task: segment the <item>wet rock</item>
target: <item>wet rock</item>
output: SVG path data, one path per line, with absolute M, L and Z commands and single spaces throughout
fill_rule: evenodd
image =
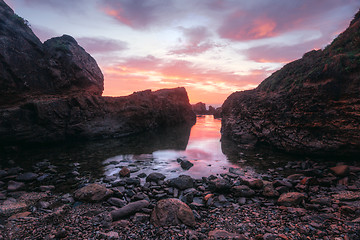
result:
M 229 170 L 230 173 L 237 175 L 243 175 L 244 174 L 242 170 L 238 168 L 236 168 L 230 167 Z
M 179 188 L 177 189 L 184 190 L 188 188 L 192 188 L 194 185 L 194 181 L 190 176 L 186 175 L 180 175 L 179 177 L 175 178 L 169 180 L 169 186 Z
M 127 217 L 141 211 L 144 208 L 148 207 L 150 203 L 146 200 L 141 200 L 134 202 L 130 203 L 119 209 L 111 211 L 110 213 L 114 221 L 119 219 Z
M 163 173 L 154 172 L 152 173 L 150 173 L 146 178 L 146 182 L 157 182 L 161 180 L 164 180 L 166 178 L 165 175 L 161 174 Z
M 136 176 L 140 178 L 145 178 L 147 175 L 145 173 L 141 173 Z
M 10 168 L 8 171 L 8 175 L 16 175 L 23 171 L 23 169 L 19 167 L 12 167 L 14 168 Z
M 194 164 L 192 163 L 188 160 L 182 160 L 180 163 L 181 168 L 185 170 L 189 170 Z
M 290 188 L 294 187 L 293 186 L 290 182 L 283 180 L 274 180 L 276 181 L 272 181 L 274 182 L 272 183 L 275 188 L 280 186 L 284 186 Z
M 229 192 L 231 188 L 231 183 L 225 179 L 221 178 L 217 178 L 217 179 L 212 180 L 208 182 L 209 188 L 210 190 L 215 192 L 224 193 Z
M 239 186 L 233 186 L 231 189 L 232 193 L 233 191 L 234 196 L 239 197 L 251 197 L 255 195 L 255 191 L 249 188 L 249 187 L 245 185 L 241 185 Z
M 124 207 L 127 203 L 126 201 L 118 198 L 112 197 L 107 200 L 107 201 L 110 205 L 115 206 L 120 208 Z
M 119 173 L 120 177 L 130 177 L 130 171 L 127 167 L 123 167 L 120 171 Z
M 348 165 L 341 165 L 334 167 L 330 168 L 330 171 L 334 173 L 337 176 L 341 177 L 346 176 L 350 173 L 350 169 Z
M 99 234 L 102 240 L 103 239 L 119 239 L 119 235 L 118 233 L 114 231 L 111 231 L 106 233 L 102 232 Z
M 189 206 L 177 199 L 172 198 L 170 199 L 165 199 L 158 201 L 151 215 L 151 223 L 157 226 L 161 226 L 178 225 L 182 223 L 188 226 L 194 227 L 196 223 L 194 215 L 192 211 Z
M 303 202 L 303 201 L 306 197 L 306 195 L 302 193 L 296 192 L 288 192 L 290 193 L 285 193 L 280 196 L 278 200 L 278 204 L 289 207 L 291 206 L 295 206 Z
M 74 192 L 74 197 L 79 200 L 83 201 L 92 202 L 97 202 L 105 200 L 113 194 L 113 191 L 108 189 L 100 184 L 97 184 L 93 183 L 95 184 L 90 184 L 84 187 L 79 189 Z
M 139 186 L 141 182 L 142 181 L 138 178 L 127 178 L 126 180 L 126 184 L 128 185 L 132 185 Z
M 30 172 L 25 173 L 21 174 L 16 177 L 16 181 L 25 182 L 30 182 L 36 180 L 38 178 L 38 174 Z
M 249 178 L 241 178 L 242 183 L 248 186 L 253 189 L 262 189 L 264 185 L 263 181 L 261 179 Z
M 25 188 L 25 184 L 21 182 L 18 182 L 11 180 L 8 183 L 8 191 L 18 191 Z
M 303 178 L 300 182 L 300 184 L 305 185 L 310 185 L 308 186 L 317 185 L 319 184 L 316 178 L 312 177 L 307 177 Z

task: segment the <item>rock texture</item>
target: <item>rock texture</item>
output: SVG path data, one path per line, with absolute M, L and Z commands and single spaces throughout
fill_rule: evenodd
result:
M 266 79 L 254 90 L 232 93 L 224 103 L 222 107 L 222 133 L 224 137 L 229 137 L 245 147 L 251 147 L 258 143 L 266 143 L 284 151 L 299 153 L 342 155 L 351 155 L 360 153 L 360 11 L 355 17 L 346 31 L 341 34 L 328 46 L 323 50 L 312 51 L 307 53 L 299 60 L 289 63 Z
M 131 134 L 163 127 L 195 123 L 196 117 L 191 108 L 185 88 L 167 89 L 159 90 L 155 92 L 149 90 L 138 92 L 126 97 L 101 97 L 103 89 L 103 76 L 95 60 L 71 37 L 66 35 L 51 39 L 42 44 L 29 27 L 26 21 L 15 14 L 4 2 L 0 0 L 0 144 L 53 142 L 71 139 L 87 139 L 125 136 Z

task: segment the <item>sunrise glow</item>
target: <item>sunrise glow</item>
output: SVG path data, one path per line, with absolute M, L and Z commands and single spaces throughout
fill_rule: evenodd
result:
M 192 1 L 188 0 L 182 1 L 173 0 L 164 2 L 160 1 L 98 0 L 60 1 L 38 0 L 34 1 L 22 0 L 5 0 L 17 13 L 28 20 L 33 30 L 42 41 L 64 34 L 72 35 L 97 61 L 105 77 L 105 85 L 104 96 L 120 96 L 147 89 L 154 90 L 182 86 L 186 88 L 191 103 L 202 102 L 219 106 L 232 92 L 255 88 L 265 78 L 288 62 L 301 57 L 303 53 L 315 49 L 320 49 L 330 43 L 337 34 L 345 29 L 360 5 L 358 1 L 349 0 L 341 1 L 290 1 L 286 0 L 270 1 L 236 1 L 228 0 Z

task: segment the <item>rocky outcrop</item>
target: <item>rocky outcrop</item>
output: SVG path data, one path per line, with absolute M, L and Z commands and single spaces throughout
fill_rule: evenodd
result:
M 90 95 L 36 100 L 29 101 L 20 105 L 9 108 L 4 108 L 0 109 L 0 143 L 10 144 L 19 142 L 28 143 L 54 142 L 58 141 L 82 139 L 99 139 L 113 137 L 119 137 L 154 129 L 176 125 L 194 123 L 195 117 L 188 102 L 186 90 L 182 88 L 153 91 L 149 90 L 135 93 L 129 96 L 113 98 Z
M 126 97 L 101 97 L 103 89 L 103 76 L 96 62 L 83 48 L 79 46 L 74 38 L 66 35 L 48 40 L 44 44 L 35 36 L 25 20 L 15 14 L 4 2 L 0 0 L 0 144 L 53 142 L 74 139 L 87 139 L 117 137 L 154 129 L 183 124 L 192 124 L 196 122 L 196 117 L 191 108 L 186 90 L 182 88 L 160 90 L 153 92 L 149 90 L 138 92 Z
M 360 153 L 360 11 L 355 17 L 346 31 L 338 36 L 332 43 L 323 50 L 312 51 L 306 54 L 299 60 L 289 63 L 266 79 L 254 90 L 232 93 L 224 103 L 222 107 L 222 133 L 224 137 L 230 137 L 243 147 L 250 147 L 260 143 L 265 143 L 282 150 L 295 153 L 339 155 L 351 155 Z
M 192 105 L 192 108 L 195 113 L 199 115 L 213 115 L 215 111 L 215 108 L 210 105 L 208 110 L 206 107 L 206 104 L 201 102 L 199 102 L 197 103 Z
M 29 27 L 27 21 L 17 15 L 1 0 L 0 1 L 0 105 L 9 104 L 39 95 L 59 95 L 77 93 L 89 93 L 97 95 L 101 95 L 103 90 L 103 76 L 95 60 L 82 48 L 77 43 L 72 37 L 65 35 L 61 37 L 51 39 L 42 44 Z

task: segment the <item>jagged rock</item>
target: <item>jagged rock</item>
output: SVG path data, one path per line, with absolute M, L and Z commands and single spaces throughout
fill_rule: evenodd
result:
M 79 189 L 74 192 L 74 197 L 79 200 L 89 202 L 99 202 L 104 200 L 113 194 L 113 191 L 99 184 L 90 184 L 84 187 Z
M 134 214 L 141 211 L 142 209 L 147 207 L 150 203 L 146 200 L 141 200 L 134 202 L 130 203 L 119 209 L 111 211 L 110 213 L 114 221 L 120 219 Z
M 182 160 L 180 163 L 181 167 L 185 170 L 189 170 L 194 164 L 192 163 L 188 160 Z
M 295 206 L 301 203 L 306 197 L 306 195 L 302 193 L 296 192 L 288 192 L 290 193 L 285 193 L 280 196 L 278 200 L 278 203 L 281 205 L 289 207 L 291 206 Z
M 151 223 L 157 226 L 164 226 L 184 224 L 192 227 L 196 224 L 194 215 L 192 211 L 189 206 L 177 199 L 171 198 L 173 199 L 165 199 L 158 201 L 151 215 Z
M 358 111 L 360 104 L 360 18 L 356 17 L 351 23 L 347 30 L 341 34 L 328 46 L 323 50 L 312 51 L 306 54 L 300 59 L 286 65 L 266 79 L 254 90 L 232 93 L 222 105 L 222 137 L 233 139 L 239 145 L 250 147 L 263 142 L 279 149 L 294 153 L 307 153 L 322 155 L 355 155 L 360 153 L 360 121 Z

